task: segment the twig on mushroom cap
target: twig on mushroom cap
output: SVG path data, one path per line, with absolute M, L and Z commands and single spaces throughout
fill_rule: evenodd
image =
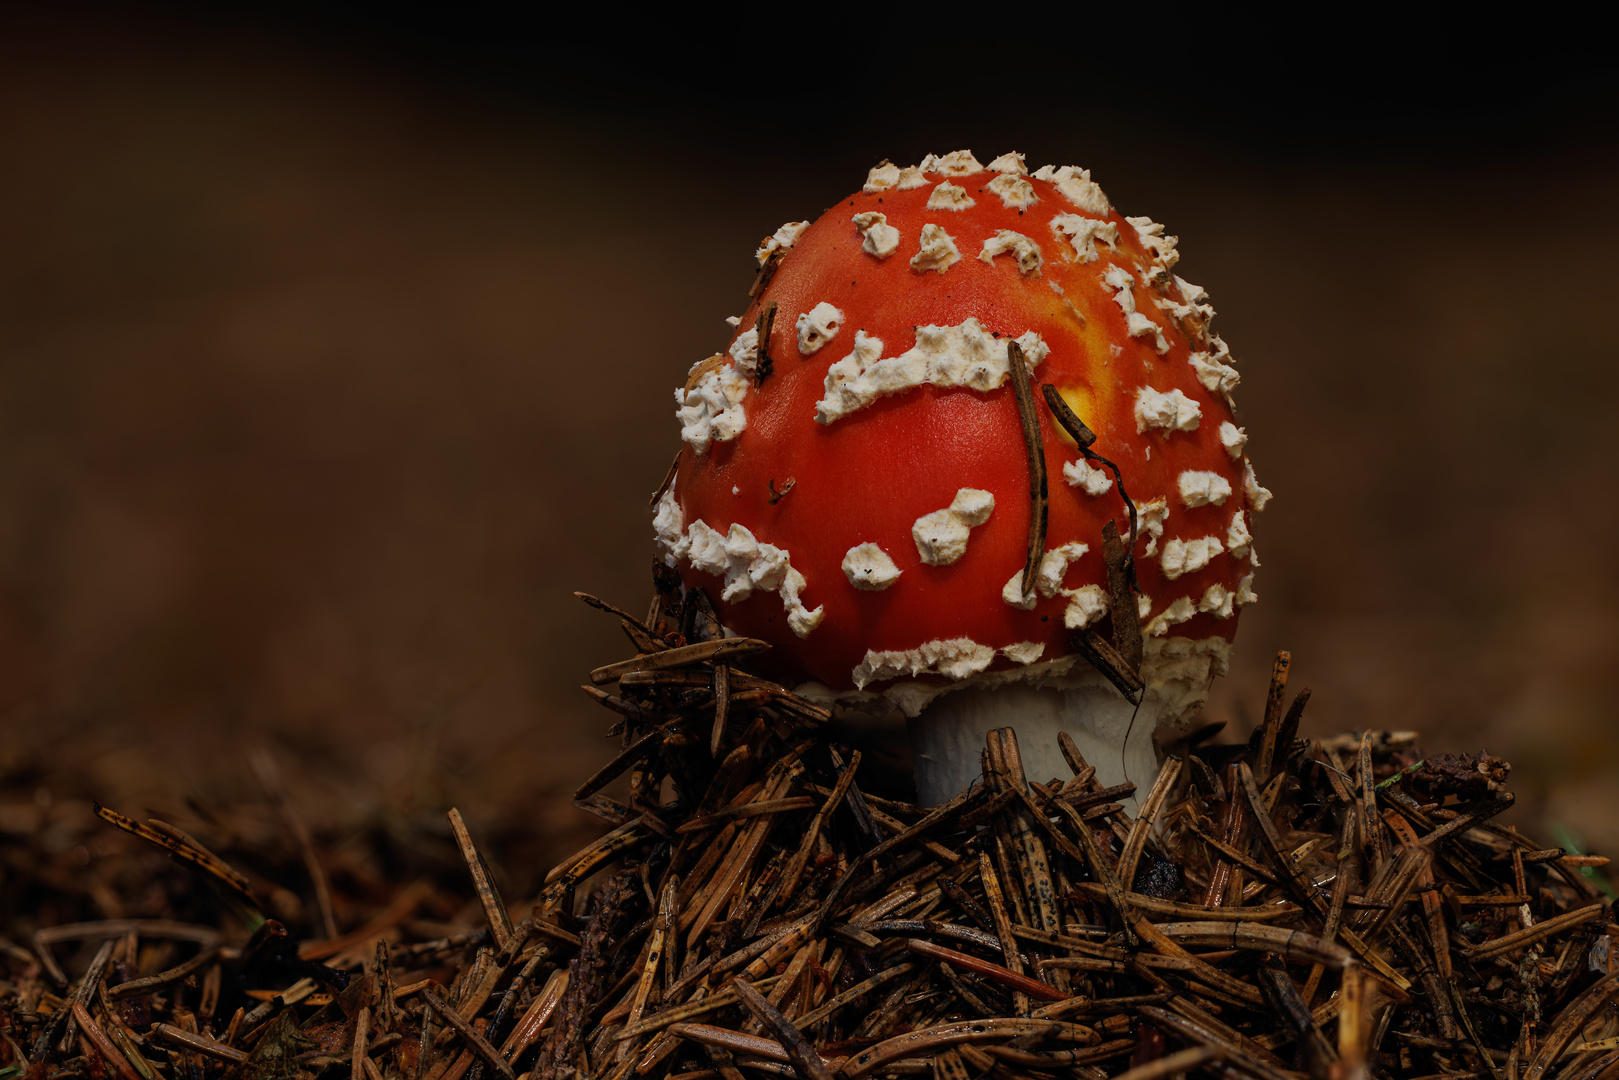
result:
M 1108 570 L 1110 619 L 1113 627 L 1113 646 L 1134 683 L 1140 683 L 1144 648 L 1140 622 L 1140 615 L 1131 587 L 1133 579 L 1132 544 L 1126 544 L 1119 536 L 1115 522 L 1109 519 L 1102 529 L 1104 558 Z
M 1034 595 L 1036 572 L 1045 550 L 1049 502 L 1046 465 L 1042 438 L 1027 364 L 1021 346 L 1014 340 L 1007 343 L 1007 361 L 1027 454 L 1029 479 L 1030 521 L 1026 561 L 1021 579 L 1024 600 Z
M 1042 394 L 1055 419 L 1075 441 L 1080 452 L 1086 460 L 1104 466 L 1113 474 L 1116 487 L 1126 508 L 1129 525 L 1129 536 L 1126 551 L 1125 571 L 1132 588 L 1139 592 L 1139 585 L 1136 580 L 1133 557 L 1138 533 L 1138 512 L 1135 504 L 1126 491 L 1120 469 L 1115 463 L 1092 450 L 1096 436 L 1064 400 L 1058 388 L 1046 382 L 1042 387 Z
M 1114 645 L 1103 638 L 1095 630 L 1073 631 L 1069 636 L 1070 646 L 1108 679 L 1131 704 L 1137 704 L 1144 685 L 1137 668 L 1132 668 L 1130 662 L 1118 652 Z
M 777 248 L 769 252 L 764 262 L 760 265 L 754 282 L 750 288 L 748 295 L 751 299 L 757 297 L 769 284 L 779 266 L 780 261 L 786 249 Z
M 680 464 L 683 449 L 677 451 L 663 479 L 651 495 L 648 502 L 648 507 L 655 507 L 662 496 L 674 481 L 677 472 Z
M 774 299 L 762 304 L 755 326 L 757 337 L 757 351 L 758 357 L 756 362 L 755 379 L 756 384 L 762 386 L 773 370 L 773 361 L 768 351 L 769 342 L 778 305 Z

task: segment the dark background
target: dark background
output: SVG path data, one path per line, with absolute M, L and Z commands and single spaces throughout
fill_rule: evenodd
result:
M 1037 8 L 753 10 L 733 21 L 605 8 L 592 20 L 455 7 L 290 4 L 235 7 L 8 5 L 0 19 L 0 710 L 6 799 L 79 813 L 92 795 L 139 816 L 191 792 L 217 800 L 257 798 L 244 750 L 269 746 L 309 815 L 328 830 L 387 811 L 433 820 L 457 802 L 485 835 L 528 830 L 567 844 L 585 827 L 562 795 L 612 751 L 578 683 L 627 647 L 610 621 L 569 598 L 575 588 L 644 606 L 651 535 L 646 501 L 678 441 L 670 392 L 691 363 L 725 344 L 724 317 L 741 309 L 759 237 L 858 188 L 869 165 L 962 148 L 1088 166 L 1124 213 L 1151 215 L 1181 237 L 1181 274 L 1209 288 L 1245 381 L 1238 392 L 1260 477 L 1278 496 L 1256 527 L 1262 602 L 1244 613 L 1237 660 L 1210 709 L 1246 735 L 1275 649 L 1294 650 L 1296 683 L 1315 688 L 1306 732 L 1419 727 L 1433 750 L 1494 750 L 1515 762 L 1520 821 L 1563 823 L 1590 846 L 1619 847 L 1619 733 L 1612 688 L 1619 661 L 1619 346 L 1615 345 L 1619 170 L 1615 83 L 1596 34 L 1580 26 L 1345 17 L 1335 26 L 1097 5 L 1054 22 Z

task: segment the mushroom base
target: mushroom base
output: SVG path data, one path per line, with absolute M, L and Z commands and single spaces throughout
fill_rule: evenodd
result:
M 1206 702 L 1213 677 L 1225 673 L 1230 644 L 1220 637 L 1197 641 L 1182 638 L 1148 638 L 1143 668 L 1146 687 L 1139 708 L 1131 704 L 1097 671 L 1081 662 L 1061 674 L 1024 682 L 977 686 L 970 684 L 939 695 L 908 722 L 919 803 L 927 807 L 945 802 L 981 777 L 981 752 L 990 729 L 1009 726 L 1016 731 L 1026 776 L 1037 783 L 1073 775 L 1057 742 L 1059 733 L 1067 732 L 1103 787 L 1133 781 L 1142 795 L 1157 776 L 1158 756 L 1154 735 L 1160 728 L 1184 728 Z
M 1026 776 L 1037 783 L 1073 775 L 1060 749 L 1058 735 L 1066 731 L 1087 763 L 1096 767 L 1098 781 L 1108 787 L 1131 779 L 1143 791 L 1157 774 L 1158 764 L 1152 736 L 1155 725 L 1103 680 L 1098 686 L 1082 685 L 1066 688 L 1020 684 L 990 690 L 970 689 L 944 695 L 908 724 L 915 765 L 915 781 L 921 806 L 940 805 L 980 778 L 982 767 L 980 757 L 989 730 L 1009 726 L 1016 731 Z

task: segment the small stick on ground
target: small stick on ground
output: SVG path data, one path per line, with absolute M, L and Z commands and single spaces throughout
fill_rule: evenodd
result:
M 421 995 L 428 1005 L 467 1042 L 477 1055 L 508 1080 L 516 1080 L 516 1076 L 502 1055 L 497 1051 L 454 1009 L 444 1002 L 432 988 L 425 988 Z
M 1291 659 L 1291 653 L 1285 650 L 1278 652 L 1274 662 L 1263 717 L 1260 740 L 1254 763 L 1254 774 L 1265 782 L 1270 779 L 1277 741 L 1278 728 L 1283 718 L 1283 706 Z
M 84 1006 L 79 1001 L 74 1001 L 71 1006 L 71 1011 L 79 1030 L 109 1066 L 116 1070 L 122 1080 L 142 1080 L 130 1062 L 92 1018 Z
M 711 757 L 718 757 L 724 736 L 730 701 L 728 665 L 721 663 L 715 665 L 713 674 L 714 716 L 709 747 Z
M 69 1005 L 85 1005 L 94 1000 L 100 982 L 104 975 L 116 943 L 108 940 L 100 947 L 70 1000 Z M 35 1062 L 43 1062 L 46 1056 L 69 1031 L 74 1014 L 70 1008 L 60 1008 L 44 1028 L 28 1056 Z
M 512 943 L 513 930 L 510 917 L 505 904 L 493 882 L 488 866 L 473 841 L 460 812 L 457 808 L 451 808 L 447 815 L 460 851 L 471 875 L 475 891 L 483 907 L 497 951 L 505 952 Z
M 188 960 L 172 968 L 151 976 L 126 982 L 110 988 L 107 992 L 108 999 L 114 1001 L 133 995 L 152 992 L 185 978 L 218 958 L 220 949 L 211 948 L 203 950 Z
M 351 1080 L 369 1080 L 365 1067 L 368 1057 L 368 1042 L 371 1011 L 369 1007 L 362 1007 L 358 1013 L 351 1051 Z
M 311 834 L 295 807 L 273 756 L 267 748 L 260 747 L 250 754 L 250 763 L 262 786 L 275 805 L 285 825 L 296 841 L 314 890 L 324 935 L 328 939 L 336 938 L 338 933 L 328 881 L 315 849 Z
M 723 658 L 744 656 L 760 652 L 771 647 L 767 642 L 750 638 L 723 638 L 701 642 L 599 667 L 591 672 L 591 682 L 598 686 L 618 680 L 622 675 L 635 672 L 681 667 L 704 661 L 716 661 Z
M 792 1065 L 808 1080 L 832 1080 L 832 1075 L 820 1057 L 813 1050 L 798 1028 L 791 1023 L 745 980 L 737 980 L 733 986 L 740 1000 L 761 1024 L 772 1032 L 785 1050 Z
M 100 819 L 165 850 L 175 857 L 196 866 L 223 884 L 256 910 L 262 910 L 262 906 L 250 887 L 247 878 L 195 841 L 174 830 L 162 831 L 127 817 L 97 803 L 93 810 Z

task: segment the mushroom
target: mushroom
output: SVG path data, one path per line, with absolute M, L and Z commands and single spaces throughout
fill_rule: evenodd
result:
M 1252 516 L 1269 498 L 1248 464 L 1230 393 L 1238 381 L 1203 290 L 1175 275 L 1176 240 L 1148 218 L 1120 216 L 1085 169 L 1044 167 L 1030 175 L 1016 153 L 983 165 L 965 150 L 907 167 L 880 164 L 863 187 L 814 221 L 786 224 L 759 248 L 760 276 L 727 350 L 696 365 L 675 396 L 684 449 L 656 508 L 655 531 L 665 562 L 710 593 L 727 630 L 773 643 L 763 662 L 806 694 L 849 711 L 903 711 L 910 729 L 920 800 L 936 805 L 977 779 L 986 731 L 1013 726 L 1031 779 L 1068 775 L 1057 735 L 1065 730 L 1104 783 L 1152 781 L 1164 735 L 1186 730 L 1227 661 L 1241 606 L 1254 600 Z M 1109 572 L 1107 534 L 1118 536 Z

